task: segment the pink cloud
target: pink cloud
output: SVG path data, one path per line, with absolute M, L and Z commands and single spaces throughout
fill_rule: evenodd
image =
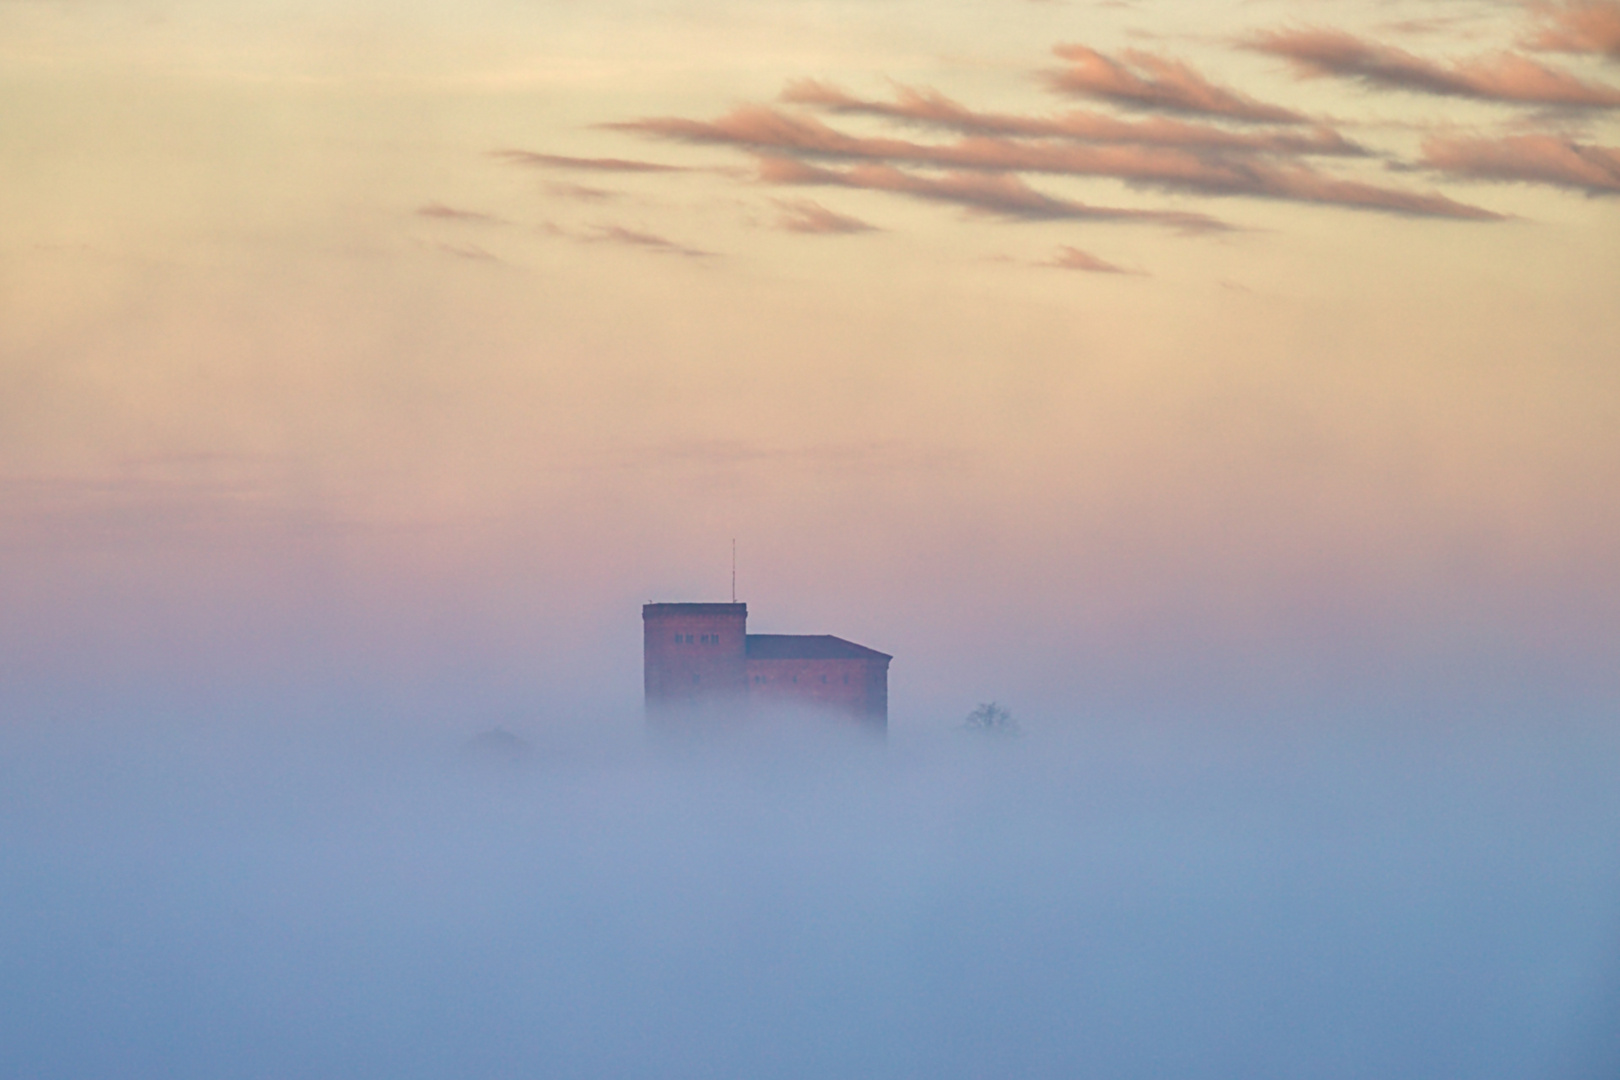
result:
M 1600 54 L 1613 59 L 1620 59 L 1620 3 L 1615 0 L 1586 0 L 1562 5 L 1536 4 L 1533 9 L 1542 26 L 1524 42 L 1531 48 L 1555 51 Z
M 461 244 L 445 242 L 436 242 L 432 246 L 437 250 L 462 259 L 484 262 L 501 262 L 496 256 L 480 246 L 472 244 Z
M 838 113 L 880 116 L 902 122 L 937 127 L 972 135 L 1064 138 L 1090 142 L 1140 144 L 1212 150 L 1295 155 L 1361 155 L 1367 152 L 1329 127 L 1320 126 L 1311 131 L 1238 132 L 1215 126 L 1158 117 L 1133 122 L 1099 113 L 1077 110 L 1054 116 L 1028 116 L 974 111 L 935 91 L 898 86 L 892 103 L 854 97 L 828 83 L 812 80 L 790 82 L 781 99 Z
M 1065 245 L 1059 247 L 1051 259 L 1039 265 L 1068 270 L 1099 273 L 1131 273 L 1121 267 L 1075 247 Z
M 873 231 L 875 227 L 864 221 L 832 211 L 812 200 L 802 199 L 798 200 L 776 200 L 781 212 L 778 219 L 778 225 L 785 230 L 810 234 L 846 234 Z
M 929 144 L 894 138 L 864 138 L 844 134 L 817 120 L 789 115 L 766 106 L 744 106 L 711 122 L 661 117 L 606 126 L 680 140 L 738 147 L 766 157 L 803 157 L 947 169 L 957 174 L 952 184 L 964 191 L 968 173 L 995 173 L 976 182 L 980 189 L 1012 179 L 1008 173 L 1031 172 L 1072 176 L 1107 176 L 1141 185 L 1211 194 L 1244 195 L 1486 221 L 1497 215 L 1440 196 L 1329 178 L 1302 164 L 1205 155 L 1172 146 L 1058 144 L 979 136 L 944 144 Z M 1026 186 L 1012 203 L 999 191 L 984 208 L 1018 216 L 1071 216 L 1075 203 L 1062 207 L 1028 197 L 1033 194 Z M 934 198 L 944 189 L 893 185 L 889 189 Z M 1201 215 L 1179 215 L 1183 220 L 1199 216 L 1207 229 L 1216 223 Z
M 1260 101 L 1208 81 L 1188 65 L 1139 50 L 1126 50 L 1119 61 L 1082 45 L 1059 45 L 1052 52 L 1069 62 L 1069 68 L 1050 77 L 1051 85 L 1060 90 L 1133 107 L 1219 117 L 1232 120 L 1273 123 L 1304 123 L 1305 117 L 1294 111 Z
M 887 164 L 862 164 L 842 171 L 815 166 L 794 159 L 766 157 L 759 162 L 759 179 L 772 184 L 833 185 L 898 193 L 929 200 L 952 203 L 968 209 L 1007 218 L 1029 220 L 1092 220 L 1139 221 L 1173 226 L 1186 231 L 1205 231 L 1227 227 L 1206 215 L 1175 211 L 1158 211 L 1094 206 L 1041 193 L 1014 175 L 966 172 L 950 173 L 936 177 L 916 175 Z
M 546 192 L 556 197 L 585 202 L 603 202 L 622 198 L 621 193 L 601 188 L 571 183 L 550 183 L 545 185 Z
M 1620 193 L 1620 148 L 1585 145 L 1552 135 L 1526 135 L 1494 139 L 1463 139 L 1431 138 L 1424 143 L 1424 162 L 1432 167 L 1454 174 L 1487 179 L 1537 182 L 1578 189 L 1594 195 Z
M 1511 52 L 1448 65 L 1431 61 L 1397 48 L 1368 41 L 1337 30 L 1289 30 L 1263 34 L 1251 41 L 1252 48 L 1287 59 L 1306 74 L 1344 76 L 1368 85 L 1501 102 L 1605 108 L 1620 106 L 1620 88 L 1604 84 L 1586 82 Z
M 845 134 L 815 119 L 793 115 L 763 105 L 744 105 L 712 121 L 703 121 L 674 117 L 653 118 L 601 125 L 608 129 L 629 131 L 690 142 L 729 145 L 759 151 L 790 150 L 815 156 L 846 159 L 908 157 L 932 152 L 928 148 L 904 140 L 864 138 Z
M 678 255 L 691 258 L 715 258 L 715 253 L 690 247 L 649 232 L 616 225 L 599 226 L 584 238 L 592 241 L 614 243 L 632 246 L 659 253 Z
M 501 223 L 501 219 L 479 212 L 454 208 L 438 202 L 434 202 L 419 207 L 416 212 L 418 216 L 436 219 L 470 223 L 497 224 Z
M 1413 216 L 1450 218 L 1458 220 L 1491 221 L 1503 220 L 1503 215 L 1432 192 L 1416 192 L 1330 177 L 1303 166 L 1271 168 L 1256 178 L 1258 192 L 1287 200 L 1377 210 Z
M 492 156 L 513 164 L 588 171 L 627 172 L 678 172 L 691 171 L 683 167 L 664 164 L 615 158 L 582 158 L 512 149 L 502 149 L 489 152 Z

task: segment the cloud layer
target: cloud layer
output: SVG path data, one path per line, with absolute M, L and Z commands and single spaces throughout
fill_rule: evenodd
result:
M 490 152 L 492 156 L 512 164 L 587 171 L 646 173 L 662 173 L 691 171 L 683 167 L 658 163 L 607 157 L 585 158 L 535 152 L 517 149 L 501 149 Z
M 899 86 L 892 103 L 855 97 L 824 81 L 801 80 L 790 83 L 781 96 L 783 101 L 843 114 L 862 114 L 975 135 L 1073 139 L 1092 143 L 1179 147 L 1185 149 L 1307 155 L 1361 156 L 1367 151 L 1324 124 L 1305 132 L 1297 130 L 1268 131 L 1240 130 L 1161 117 L 1130 121 L 1096 112 L 1072 111 L 1055 116 L 1024 116 L 974 111 L 934 90 Z
M 1587 0 L 1563 5 L 1541 4 L 1535 10 L 1540 25 L 1527 39 L 1526 43 L 1530 48 L 1576 53 L 1600 54 L 1612 59 L 1620 59 L 1620 3 L 1615 0 Z
M 977 215 L 1013 222 L 1101 221 L 1158 225 L 1189 233 L 1228 231 L 1235 225 L 1199 201 L 1220 197 L 1375 211 L 1408 217 L 1487 222 L 1507 217 L 1494 209 L 1397 180 L 1426 168 L 1432 176 L 1476 181 L 1537 182 L 1598 195 L 1615 191 L 1615 150 L 1561 135 L 1525 132 L 1523 115 L 1509 131 L 1466 138 L 1432 127 L 1418 149 L 1395 151 L 1344 133 L 1359 122 L 1352 116 L 1329 120 L 1219 82 L 1179 56 L 1137 48 L 1108 51 L 1071 41 L 1051 48 L 1062 67 L 1029 72 L 1037 84 L 1059 95 L 1088 98 L 1100 107 L 1039 111 L 980 108 L 933 87 L 894 84 L 886 97 L 855 93 L 821 78 L 791 79 L 773 102 L 744 102 L 717 116 L 646 116 L 597 124 L 601 130 L 739 152 L 753 159 L 752 170 L 723 165 L 677 166 L 626 157 L 578 157 L 510 149 L 494 153 L 512 164 L 597 172 L 708 172 L 774 187 L 842 187 L 955 206 Z M 1336 77 L 1368 87 L 1507 105 L 1582 111 L 1589 118 L 1620 108 L 1620 87 L 1551 66 L 1524 49 L 1616 56 L 1620 46 L 1620 1 L 1584 0 L 1569 4 L 1530 4 L 1513 47 L 1461 58 L 1426 58 L 1396 44 L 1330 28 L 1273 28 L 1228 42 L 1233 49 L 1285 59 L 1300 77 Z M 777 199 L 774 225 L 783 231 L 822 236 L 871 231 L 872 225 L 805 199 Z M 1120 205 L 1119 198 L 1092 200 L 1064 187 L 1104 180 L 1177 199 L 1169 206 Z M 1065 245 L 1051 265 L 1115 272 L 1119 268 Z M 1389 121 L 1375 118 L 1364 130 L 1389 134 Z
M 1249 122 L 1276 123 L 1302 123 L 1306 118 L 1297 112 L 1260 101 L 1208 81 L 1189 65 L 1139 50 L 1126 50 L 1117 60 L 1080 44 L 1055 46 L 1054 53 L 1068 62 L 1068 67 L 1050 77 L 1050 84 L 1059 91 L 1090 97 L 1133 108 L 1152 109 Z
M 1620 148 L 1585 145 L 1553 135 L 1519 135 L 1497 139 L 1432 138 L 1424 143 L 1424 161 L 1431 167 L 1459 175 L 1485 179 L 1539 182 L 1581 190 L 1593 195 L 1620 193 Z
M 1108 177 L 1145 187 L 1210 195 L 1240 195 L 1459 219 L 1492 220 L 1499 215 L 1439 195 L 1331 177 L 1295 156 L 1194 149 L 1167 143 L 1088 142 L 1075 139 L 1027 139 L 974 135 L 946 143 L 924 143 L 896 137 L 863 137 L 842 132 L 818 119 L 763 105 L 746 105 L 709 122 L 679 117 L 659 117 L 604 125 L 612 129 L 699 144 L 734 147 L 775 161 L 760 171 L 761 178 L 771 183 L 840 183 L 956 202 L 1008 216 L 1029 218 L 1096 217 L 1169 223 L 1182 228 L 1216 229 L 1221 224 L 1207 214 L 1181 211 L 1158 212 L 1094 207 L 1034 192 L 1017 174 L 1032 173 L 1074 177 Z M 839 174 L 810 162 L 859 162 L 857 168 Z M 931 178 L 903 172 L 901 167 L 949 170 L 946 176 Z
M 1073 246 L 1064 245 L 1059 248 L 1050 259 L 1041 265 L 1062 269 L 1102 273 L 1130 273 L 1123 268 Z
M 819 167 L 789 158 L 762 158 L 759 167 L 760 180 L 774 184 L 831 185 L 891 192 L 955 205 L 1007 219 L 1050 220 L 1133 221 L 1166 225 L 1190 232 L 1222 229 L 1226 226 L 1206 215 L 1175 211 L 1162 211 L 1096 206 L 1041 193 L 1011 173 L 953 172 L 935 176 L 909 172 L 887 164 L 863 164 L 842 170 Z
M 812 200 L 798 199 L 794 200 L 776 200 L 780 213 L 777 225 L 788 231 L 813 234 L 842 234 L 873 231 L 875 227 L 868 223 L 855 218 L 837 213 Z
M 641 720 L 596 705 L 589 734 L 546 712 L 512 722 L 533 753 L 494 761 L 469 754 L 467 721 L 383 720 L 347 701 L 321 726 L 296 706 L 172 710 L 135 721 L 10 719 L 0 730 L 5 777 L 6 888 L 0 891 L 0 1061 L 14 1077 L 386 1076 L 394 1080 L 511 1076 L 907 1080 L 1311 1076 L 1330 1060 L 1342 1076 L 1614 1076 L 1612 1040 L 1588 1046 L 1578 1019 L 1611 1020 L 1616 740 L 1611 731 L 1567 720 L 1504 733 L 1452 712 L 1375 740 L 1295 717 L 1282 737 L 1198 720 L 1113 725 L 1065 714 L 1008 741 L 974 737 L 949 716 L 885 749 L 840 738 L 790 715 L 763 731 L 658 750 L 633 737 Z
M 1620 87 L 1584 81 L 1516 54 L 1506 52 L 1463 62 L 1441 63 L 1422 58 L 1397 47 L 1371 42 L 1339 30 L 1284 30 L 1259 35 L 1252 40 L 1253 49 L 1284 58 L 1306 74 L 1351 78 L 1370 86 L 1509 103 L 1602 108 L 1620 107 Z

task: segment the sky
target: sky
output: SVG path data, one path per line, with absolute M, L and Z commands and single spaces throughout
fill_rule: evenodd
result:
M 0 0 L 0 923 L 0 1071 L 33 1076 L 1034 1076 L 1611 1077 L 1620 1055 L 1616 703 L 1620 697 L 1620 6 L 1610 0 L 974 0 Z M 888 744 L 850 749 L 817 728 L 692 754 L 648 744 L 641 714 L 639 604 L 727 599 L 736 584 L 756 633 L 831 633 L 892 654 Z M 526 739 L 533 759 L 511 773 L 469 772 L 457 747 L 494 726 Z M 998 743 L 955 730 L 978 702 L 1008 707 L 1023 734 Z
M 731 541 L 756 631 L 838 633 L 894 654 L 901 722 L 1011 694 L 1035 710 L 1319 706 L 1378 684 L 1410 701 L 1475 693 L 1589 706 L 1613 700 L 1620 622 L 1613 296 L 1620 295 L 1617 15 L 1609 3 L 470 3 L 10 3 L 0 4 L 0 67 L 9 118 L 0 134 L 0 438 L 5 652 L 29 686 L 210 688 L 271 682 L 481 696 L 487 710 L 634 704 L 639 602 L 728 597 Z

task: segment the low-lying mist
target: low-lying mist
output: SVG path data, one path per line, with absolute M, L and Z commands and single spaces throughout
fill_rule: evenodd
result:
M 636 717 L 565 726 L 511 723 L 509 734 L 475 741 L 479 728 L 298 715 L 251 720 L 18 721 L 0 730 L 0 1074 L 19 1077 L 869 1077 L 1506 1078 L 1620 1076 L 1620 734 L 1609 724 L 1535 718 L 1521 726 L 1428 723 L 1399 734 L 1305 721 L 1283 733 L 1227 723 L 1027 724 L 1016 737 L 961 729 L 951 718 L 872 739 L 792 716 L 710 736 L 649 737 Z

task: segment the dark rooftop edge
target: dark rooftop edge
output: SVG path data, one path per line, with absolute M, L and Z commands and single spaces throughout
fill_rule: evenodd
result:
M 746 655 L 748 659 L 873 659 L 892 660 L 892 656 L 831 635 L 801 635 L 747 634 L 746 639 Z
M 650 617 L 688 615 L 746 615 L 747 603 L 648 603 L 643 606 L 643 619 Z

